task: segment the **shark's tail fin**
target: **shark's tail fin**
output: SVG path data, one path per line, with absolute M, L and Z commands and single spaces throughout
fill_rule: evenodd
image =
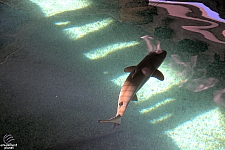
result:
M 107 120 L 98 120 L 98 122 L 103 123 L 114 123 L 114 128 L 112 129 L 116 129 L 120 124 L 121 122 L 121 118 L 123 118 L 119 115 L 120 116 L 117 116 Z

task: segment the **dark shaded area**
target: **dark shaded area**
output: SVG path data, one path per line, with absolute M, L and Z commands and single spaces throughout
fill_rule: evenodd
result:
M 16 27 L 21 26 L 23 22 L 28 20 L 29 18 L 29 16 L 27 12 L 23 10 L 17 10 L 10 7 L 0 2 L 0 13 L 1 11 L 0 16 L 0 34 L 2 34 L 10 31 Z
M 186 52 L 194 54 L 192 55 L 196 54 L 200 54 L 198 53 L 203 52 L 207 50 L 208 50 L 208 46 L 207 43 L 204 42 L 199 40 L 184 39 L 180 41 L 177 44 L 177 50 L 181 52 Z
M 176 20 L 174 19 L 169 17 L 165 17 L 167 18 L 162 19 L 162 21 L 164 25 L 164 27 L 169 27 L 170 23 L 172 23 Z
M 24 37 L 16 37 L 16 33 L 17 35 L 23 28 L 24 23 L 28 22 L 31 20 L 36 18 L 36 15 L 34 14 L 38 13 L 41 17 L 43 15 L 42 12 L 37 5 L 33 4 L 32 2 L 26 1 L 17 1 L 17 5 L 18 9 L 16 9 L 7 5 L 2 2 L 0 2 L 0 63 L 11 53 L 17 49 L 17 47 L 12 47 L 15 46 L 19 46 L 17 45 L 13 45 L 11 48 L 5 49 L 5 47 L 11 44 L 16 41 L 18 41 Z M 26 8 L 30 8 L 28 9 L 33 11 L 31 12 L 27 11 Z M 23 9 L 19 9 L 19 8 L 23 6 Z
M 117 2 L 113 2 L 104 0 L 96 0 L 98 1 L 94 0 L 93 2 L 93 6 L 97 7 L 99 9 L 106 9 L 108 10 L 113 9 L 117 9 L 115 10 L 119 9 L 118 0 Z
M 225 61 L 220 61 L 220 56 L 216 54 L 215 53 L 214 58 L 215 61 L 206 68 L 207 72 L 206 76 L 210 77 L 214 77 L 225 80 Z
M 149 1 L 147 0 L 134 0 L 130 2 L 128 2 L 125 4 L 125 8 L 129 8 L 142 7 L 148 6 Z
M 171 51 L 175 49 L 176 49 L 176 42 L 175 42 L 171 39 L 164 39 L 166 40 L 162 40 L 160 44 L 160 45 L 162 49 L 167 49 L 165 50 Z
M 154 17 L 153 19 L 153 17 L 156 15 L 158 15 L 157 10 L 157 8 L 156 7 L 152 7 L 152 8 L 145 9 L 137 12 L 137 14 L 136 12 L 137 16 L 142 16 L 144 19 L 142 23 L 140 24 L 146 24 L 152 22 L 153 22 Z
M 174 22 L 175 20 L 172 18 L 167 17 L 163 19 L 162 20 L 162 26 L 158 27 L 157 26 L 154 30 L 154 36 L 155 38 L 164 40 L 167 39 L 171 39 L 175 33 L 174 30 L 169 27 L 170 23 Z
M 152 6 L 149 6 L 149 2 L 145 0 L 135 0 L 133 1 L 119 1 L 120 11 L 120 18 L 124 23 L 124 21 L 128 21 L 133 23 L 137 25 L 141 25 L 149 23 L 153 21 L 153 17 L 156 15 L 158 15 L 157 10 L 157 8 Z
M 118 137 L 119 137 L 120 134 L 124 133 L 123 130 L 117 129 L 119 130 L 108 132 L 110 133 L 102 133 L 102 135 L 98 135 L 91 137 L 82 138 L 71 141 L 65 142 L 63 143 L 50 148 L 45 149 L 47 150 L 72 150 L 89 149 L 102 149 L 102 142 L 103 142 L 107 139 L 112 140 Z M 105 145 L 105 148 L 108 149 L 112 146 L 109 145 Z M 116 147 L 117 146 L 113 147 L 116 148 Z
M 14 114 L 12 114 L 7 116 L 7 118 L 3 117 L 1 117 L 0 124 L 0 131 L 1 135 L 0 136 L 3 137 L 6 133 L 11 134 L 13 134 L 14 139 L 16 140 L 12 142 L 18 145 L 15 149 L 35 149 L 33 150 L 43 149 L 47 146 L 52 145 L 50 144 L 55 142 L 50 140 L 52 142 L 50 143 L 42 139 L 51 138 L 51 134 L 56 128 L 55 123 L 50 124 L 45 122 L 49 122 L 49 120 L 51 120 L 52 116 L 47 117 L 46 119 L 46 115 L 39 116 L 35 114 L 25 115 L 24 114 L 20 115 Z
M 173 29 L 169 28 L 161 27 L 156 27 L 154 33 L 154 37 L 160 39 L 171 39 L 173 37 L 174 33 Z
M 6 46 L 14 41 L 14 38 L 12 37 L 11 37 L 4 36 L 0 37 L 0 49 L 2 49 Z M 2 55 L 2 52 L 1 53 Z

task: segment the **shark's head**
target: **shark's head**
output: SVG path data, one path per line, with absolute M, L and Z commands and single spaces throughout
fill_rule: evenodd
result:
M 155 50 L 155 53 L 160 54 L 166 51 L 159 49 L 159 50 Z
M 158 68 L 164 60 L 167 54 L 168 53 L 164 50 L 159 49 L 157 50 L 156 50 L 152 52 L 151 51 L 148 55 L 148 59 L 146 60 L 148 60 L 148 64 L 153 67 L 156 68 Z
M 157 49 L 159 50 L 156 50 L 152 52 L 151 52 L 147 55 L 154 57 L 159 57 L 164 59 L 166 57 L 167 53 L 165 50 Z
M 160 56 L 159 57 L 165 58 L 167 53 L 165 50 L 160 50 L 162 49 L 158 50 L 153 51 Z

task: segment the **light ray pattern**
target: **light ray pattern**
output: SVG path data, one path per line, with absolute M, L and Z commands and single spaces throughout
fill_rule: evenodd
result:
M 63 22 L 55 22 L 55 25 L 60 26 L 64 26 L 70 24 L 70 21 L 65 21 Z
M 92 3 L 88 0 L 46 0 L 29 0 L 32 2 L 36 4 L 41 7 L 42 10 L 46 17 L 49 17 L 66 11 L 70 11 L 79 9 L 87 7 Z
M 169 130 L 165 132 L 165 134 L 174 140 L 174 141 L 180 149 L 189 149 L 194 150 L 205 149 L 203 150 L 215 149 L 219 150 L 220 149 L 225 149 L 225 114 L 222 113 L 219 109 L 218 107 L 196 117 L 192 120 L 188 121 L 172 130 Z
M 172 117 L 173 114 L 169 113 L 168 114 L 161 116 L 157 118 L 155 118 L 149 121 L 151 122 L 149 123 L 156 124 L 166 120 L 167 119 L 171 117 Z
M 175 101 L 175 99 L 167 98 L 169 99 L 165 99 L 165 100 L 158 103 L 153 106 L 152 106 L 148 108 L 143 109 L 139 111 L 141 114 L 149 113 L 149 112 L 159 108 L 160 107 L 165 105 L 171 102 Z
M 69 36 L 69 38 L 75 40 L 83 37 L 88 34 L 99 30 L 107 26 L 113 22 L 113 19 L 112 18 L 108 18 L 100 21 L 97 21 L 92 23 L 86 24 L 82 26 L 78 27 L 74 27 L 68 28 L 63 30 L 65 34 Z
M 116 51 L 126 48 L 137 45 L 138 44 L 140 43 L 136 41 L 131 41 L 129 42 L 122 42 L 114 44 L 109 45 L 101 48 L 99 48 L 95 50 L 89 51 L 91 52 L 85 53 L 85 55 L 86 57 L 93 60 L 98 59 L 104 57 L 109 54 Z

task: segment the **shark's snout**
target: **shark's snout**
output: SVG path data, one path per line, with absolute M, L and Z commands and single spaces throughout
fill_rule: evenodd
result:
M 160 54 L 166 51 L 159 49 L 159 50 L 155 50 L 155 53 Z
M 159 57 L 164 59 L 166 57 L 167 53 L 165 50 L 156 50 L 155 52 L 158 56 Z

